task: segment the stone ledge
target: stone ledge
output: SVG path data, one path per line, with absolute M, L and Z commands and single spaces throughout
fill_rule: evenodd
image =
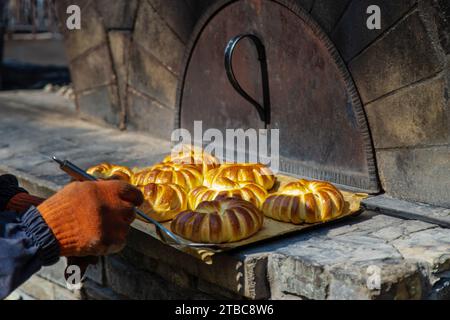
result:
M 142 299 L 188 297 L 195 299 L 233 298 L 354 299 L 422 298 L 439 299 L 449 298 L 450 244 L 450 229 L 441 228 L 435 223 L 397 218 L 367 210 L 354 219 L 304 233 L 217 255 L 212 266 L 205 265 L 199 260 L 166 245 L 136 229 L 131 232 L 126 250 L 114 257 L 107 257 L 87 282 L 86 295 L 92 298 L 115 299 L 119 297 Z M 56 191 L 70 180 L 46 156 L 55 153 L 85 167 L 100 161 L 123 162 L 127 165 L 149 164 L 160 160 L 168 148 L 165 141 L 147 135 L 130 132 L 122 132 L 103 126 L 85 122 L 65 111 L 40 106 L 38 100 L 31 104 L 13 94 L 1 93 L 0 98 L 0 135 L 7 138 L 0 144 L 1 171 L 17 174 L 28 190 L 47 196 Z M 49 298 L 66 298 L 64 288 L 60 286 L 63 265 L 59 264 L 40 272 L 38 281 L 44 287 L 58 288 Z M 367 286 L 369 266 L 380 268 L 382 277 L 379 290 L 369 290 Z M 375 208 L 380 196 L 365 200 Z M 32 288 L 25 286 L 19 290 L 31 293 Z M 415 212 L 413 208 L 407 207 L 406 211 Z
M 406 219 L 412 219 L 419 220 L 435 224 L 444 227 L 450 228 L 450 209 L 448 208 L 438 207 L 426 204 L 410 202 L 393 198 L 386 195 L 380 195 L 378 196 L 370 197 L 362 201 L 364 207 L 370 210 L 379 211 L 386 214 Z
M 15 300 L 81 300 L 81 292 L 77 290 L 69 290 L 64 287 L 47 280 L 37 275 L 34 275 L 29 279 L 12 294 L 10 296 L 15 296 Z
M 322 230 L 297 236 L 293 242 L 273 249 L 273 254 L 269 256 L 268 271 L 273 298 L 294 297 L 312 299 L 412 299 L 427 298 L 445 290 L 434 285 L 440 281 L 448 281 L 441 269 L 447 269 L 450 262 L 450 230 L 420 221 L 406 220 L 371 213 L 360 218 L 365 220 Z M 374 284 L 373 272 L 378 272 L 380 276 L 379 287 Z M 371 287 L 371 282 L 376 287 Z

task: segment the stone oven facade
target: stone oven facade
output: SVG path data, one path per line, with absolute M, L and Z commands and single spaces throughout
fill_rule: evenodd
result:
M 371 136 L 381 191 L 392 197 L 446 207 L 450 206 L 448 182 L 448 172 L 450 168 L 449 93 L 449 6 L 447 1 L 432 0 L 368 1 L 320 1 L 293 0 L 291 4 L 299 7 L 321 26 L 339 53 L 351 75 L 362 103 Z M 103 1 L 77 1 L 83 12 L 81 31 L 64 31 L 71 72 L 76 93 L 77 108 L 83 116 L 110 124 L 121 129 L 145 131 L 165 139 L 169 138 L 177 116 L 177 93 L 183 73 L 184 56 L 197 21 L 220 1 L 202 1 L 118 0 L 107 4 Z M 367 18 L 366 8 L 372 4 L 379 5 L 382 15 L 381 30 L 370 30 L 364 26 Z M 64 19 L 67 1 L 57 1 L 60 17 Z
M 85 167 L 104 161 L 134 166 L 140 162 L 155 163 L 168 153 L 171 130 L 180 126 L 190 127 L 189 108 L 193 111 L 203 85 L 214 93 L 207 98 L 212 102 L 218 86 L 213 80 L 203 79 L 205 71 L 188 65 L 189 57 L 196 59 L 192 48 L 202 49 L 199 36 L 202 26 L 211 26 L 212 17 L 228 5 L 243 5 L 246 13 L 264 13 L 263 5 L 271 4 L 281 6 L 298 17 L 302 32 L 309 27 L 320 37 L 316 47 L 325 44 L 329 65 L 340 67 L 336 79 L 343 80 L 346 95 L 336 95 L 342 101 L 337 120 L 351 122 L 341 143 L 354 144 L 358 160 L 346 173 L 363 176 L 361 184 L 329 174 L 330 181 L 363 190 L 373 195 L 363 201 L 363 213 L 351 220 L 216 255 L 211 265 L 164 244 L 149 235 L 143 224 L 133 224 L 125 250 L 116 255 L 101 257 L 98 264 L 90 268 L 81 290 L 67 290 L 63 272 L 66 263 L 63 258 L 56 266 L 44 268 L 18 290 L 26 296 L 49 299 L 208 299 L 213 298 L 256 299 L 448 299 L 450 295 L 450 192 L 449 183 L 450 161 L 450 23 L 450 4 L 447 0 L 115 0 L 56 0 L 55 5 L 60 21 L 65 22 L 67 5 L 76 4 L 81 8 L 81 30 L 70 31 L 62 27 L 75 95 L 76 115 L 58 109 L 29 107 L 29 112 L 15 109 L 13 99 L 0 108 L 0 125 L 20 133 L 14 146 L 2 146 L 0 172 L 17 174 L 22 185 L 32 193 L 47 197 L 69 182 L 69 178 L 51 163 L 45 154 L 55 153 Z M 298 95 L 299 103 L 277 104 L 274 96 L 274 118 L 283 115 L 279 105 L 287 105 L 286 115 L 306 107 L 303 102 L 316 101 L 314 96 Z M 381 30 L 369 30 L 366 26 L 367 8 L 375 4 L 381 9 Z M 370 270 L 380 270 L 382 276 L 378 288 L 369 287 Z M 258 128 L 264 127 L 252 108 L 256 116 L 247 120 Z M 319 152 L 311 163 L 321 165 L 324 153 Z M 317 110 L 333 110 L 325 99 Z M 356 160 L 329 153 L 335 156 L 337 172 L 339 160 Z M 313 84 L 319 81 L 316 74 L 305 78 Z M 267 47 L 268 69 L 272 68 L 270 57 L 273 53 Z M 305 113 L 306 120 L 318 121 L 319 117 Z M 293 153 L 300 164 L 304 159 L 302 153 Z M 294 69 L 291 84 L 299 82 Z M 253 82 L 241 77 L 249 89 Z M 214 28 L 210 28 L 208 36 L 214 39 Z M 233 104 L 246 103 L 234 97 Z M 315 63 L 320 67 L 326 64 L 318 59 Z M 312 169 L 311 177 L 321 177 Z M 289 41 L 285 41 L 287 51 L 291 50 Z M 217 71 L 218 82 L 224 74 Z M 199 86 L 192 74 L 198 74 Z M 213 59 L 206 54 L 205 63 Z M 11 113 L 17 118 L 10 122 Z M 287 13 L 281 17 L 294 18 Z

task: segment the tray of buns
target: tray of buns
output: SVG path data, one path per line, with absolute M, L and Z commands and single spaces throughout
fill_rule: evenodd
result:
M 202 259 L 205 263 L 212 263 L 214 254 L 254 244 L 274 238 L 328 224 L 357 215 L 361 212 L 361 201 L 369 195 L 341 190 L 329 182 L 294 178 L 288 175 L 274 174 L 266 165 L 243 163 L 239 164 L 231 163 L 222 164 L 218 159 L 200 149 L 184 145 L 161 162 L 145 168 L 131 169 L 123 166 L 104 163 L 89 168 L 87 172 L 99 178 L 108 178 L 113 177 L 127 181 L 139 188 L 143 193 L 145 200 L 140 208 L 144 213 L 160 222 L 167 228 L 182 238 L 199 243 L 215 244 L 215 249 L 176 248 Z M 154 225 L 136 219 L 134 226 L 155 238 L 160 239 Z

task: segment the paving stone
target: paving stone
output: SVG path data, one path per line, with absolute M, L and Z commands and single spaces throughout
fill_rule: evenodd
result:
M 425 222 L 398 219 L 381 215 L 376 215 L 349 227 L 344 225 L 308 233 L 301 236 L 296 236 L 294 241 L 283 240 L 269 257 L 268 271 L 272 298 L 329 299 L 413 299 L 424 298 L 432 292 L 432 285 L 446 274 L 441 272 L 448 269 L 450 249 L 448 242 L 450 231 Z M 381 276 L 379 287 L 375 288 L 369 286 L 371 270 L 378 270 Z M 437 275 L 437 280 L 433 278 L 433 274 Z M 341 228 L 345 232 L 339 232 Z
M 140 167 L 147 166 L 162 160 L 163 156 L 170 151 L 170 142 L 156 138 L 146 134 L 129 132 L 124 134 L 117 130 L 80 120 L 64 106 L 65 100 L 61 98 L 59 104 L 54 101 L 52 110 L 47 107 L 42 107 L 48 99 L 43 99 L 40 107 L 38 103 L 40 99 L 35 95 L 35 104 L 23 110 L 23 105 L 11 97 L 12 93 L 1 93 L 0 128 L 2 139 L 0 145 L 0 166 L 22 177 L 23 182 L 28 181 L 26 186 L 30 191 L 35 190 L 47 196 L 71 180 L 48 158 L 54 154 L 62 158 L 68 158 L 81 167 L 85 168 L 106 161 L 123 164 L 132 167 L 136 166 Z M 27 126 L 19 125 L 27 122 Z M 52 95 L 40 93 L 44 96 Z
M 429 222 L 431 224 L 438 225 L 446 227 L 450 227 L 450 209 L 441 207 L 437 207 L 426 204 L 410 202 L 392 198 L 385 195 L 379 195 L 365 199 L 362 203 L 368 209 L 373 210 L 377 210 L 385 214 L 407 219 L 415 219 Z
M 73 291 L 57 285 L 54 285 L 54 300 L 81 300 L 82 298 L 81 292 L 78 290 Z
M 318 239 L 315 237 L 281 249 L 276 251 L 282 254 L 296 257 L 296 259 L 303 258 L 315 264 L 322 265 L 363 262 L 367 261 L 389 259 L 400 259 L 401 257 L 397 250 L 383 240 L 373 237 L 361 235 L 345 234 L 329 239 Z
M 349 61 L 357 54 L 378 37 L 385 32 L 392 26 L 417 3 L 417 0 L 399 0 L 393 1 L 371 0 L 364 0 L 360 1 L 351 1 L 349 6 L 334 29 L 331 34 L 331 38 L 341 54 L 345 61 Z M 377 29 L 371 30 L 367 28 L 366 23 L 369 16 L 366 12 L 369 5 L 376 5 L 380 7 L 381 15 L 381 29 Z
M 424 230 L 435 228 L 438 226 L 432 224 L 421 221 L 411 220 L 413 221 L 403 221 L 399 225 L 389 226 L 374 232 L 371 232 L 370 235 L 379 238 L 383 239 L 387 241 L 392 241 L 401 238 L 406 237 L 412 233 L 418 232 Z
M 66 288 L 62 286 L 58 285 L 51 281 L 40 277 L 36 275 L 34 275 L 18 288 L 17 292 L 20 294 L 23 292 L 24 293 L 31 298 L 38 300 L 78 300 L 81 298 L 80 293 L 77 289 L 73 291 Z
M 336 0 L 332 1 L 324 0 L 315 0 L 310 13 L 328 34 L 331 32 L 341 16 L 346 9 L 348 4 L 350 3 L 350 0 Z
M 448 188 L 448 173 L 450 169 L 450 146 L 443 146 L 441 147 L 434 147 L 410 149 L 403 149 L 381 150 L 377 150 L 377 159 L 380 178 L 383 188 L 389 196 L 409 201 L 422 202 L 443 207 L 450 208 L 450 188 Z
M 25 292 L 29 295 L 35 299 L 42 300 L 50 300 L 54 299 L 54 288 L 53 290 L 54 285 L 49 281 L 41 278 L 37 276 L 33 276 L 18 288 Z
M 363 52 L 350 62 L 349 67 L 358 90 L 364 103 L 372 101 L 388 93 L 433 75 L 442 70 L 443 62 L 443 57 L 433 49 L 432 40 L 429 36 L 425 27 L 419 16 L 418 12 L 414 11 L 386 34 L 372 44 Z
M 383 148 L 410 147 L 418 145 L 435 145 L 448 143 L 450 140 L 450 111 L 447 106 L 448 102 L 445 96 L 446 88 L 445 79 L 441 76 L 433 80 L 421 83 L 419 85 L 401 90 L 393 95 L 378 100 L 365 106 L 375 148 Z
M 18 288 L 16 292 L 17 292 L 21 299 L 29 300 L 27 299 L 48 300 L 77 300 L 81 299 L 80 290 L 71 290 L 67 289 L 63 274 L 66 264 L 65 258 L 61 258 L 55 265 L 44 267 L 38 272 Z
M 63 287 L 66 286 L 66 282 L 64 276 L 64 271 L 67 265 L 66 258 L 60 258 L 58 262 L 54 265 L 41 268 L 41 270 L 36 274 L 40 277 L 55 283 L 58 284 Z
M 434 228 L 435 229 L 424 230 L 404 235 L 403 237 L 392 241 L 392 245 L 400 252 L 405 259 L 416 261 L 423 261 L 429 264 L 433 273 L 439 273 L 449 269 L 450 267 L 450 229 Z
M 12 301 L 25 300 L 22 295 L 20 291 L 21 290 L 17 290 L 13 292 L 10 295 L 5 298 L 3 299 L 7 301 Z

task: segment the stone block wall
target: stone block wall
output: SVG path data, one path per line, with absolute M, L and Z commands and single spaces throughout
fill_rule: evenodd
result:
M 449 88 L 450 78 L 449 62 L 450 42 L 450 3 L 445 0 L 337 0 L 294 0 L 315 18 L 331 38 L 349 68 L 364 105 L 375 149 L 379 175 L 383 190 L 390 195 L 406 200 L 450 207 L 450 190 L 447 179 L 450 168 Z M 82 31 L 64 31 L 79 112 L 85 116 L 111 124 L 121 129 L 143 130 L 168 140 L 174 124 L 176 94 L 185 47 L 196 22 L 207 7 L 217 1 L 171 0 L 117 0 L 111 1 L 57 1 L 60 17 L 64 17 L 66 5 L 70 2 L 79 4 L 82 9 Z M 378 5 L 381 10 L 381 30 L 366 29 L 367 9 L 368 5 Z
M 77 0 L 79 1 L 55 1 L 56 6 L 69 57 L 71 73 L 76 95 L 77 108 L 83 117 L 112 125 L 121 129 L 131 129 L 147 131 L 159 137 L 168 138 L 173 128 L 175 111 L 176 90 L 179 79 L 184 48 L 197 19 L 209 2 L 188 0 L 139 0 L 91 1 Z M 69 4 L 75 4 L 81 7 L 81 30 L 68 30 L 63 26 L 67 16 L 66 9 Z
M 352 1 L 335 25 L 330 35 L 348 65 L 363 102 L 371 131 L 376 154 L 379 175 L 384 191 L 392 196 L 411 201 L 430 203 L 439 206 L 450 207 L 450 190 L 447 186 L 450 168 L 450 141 L 449 78 L 450 74 L 448 36 L 450 32 L 449 16 L 450 8 L 448 1 L 429 0 L 417 1 Z M 357 26 L 365 23 L 365 10 L 369 4 L 376 4 L 380 6 L 382 14 L 382 30 L 373 31 Z

